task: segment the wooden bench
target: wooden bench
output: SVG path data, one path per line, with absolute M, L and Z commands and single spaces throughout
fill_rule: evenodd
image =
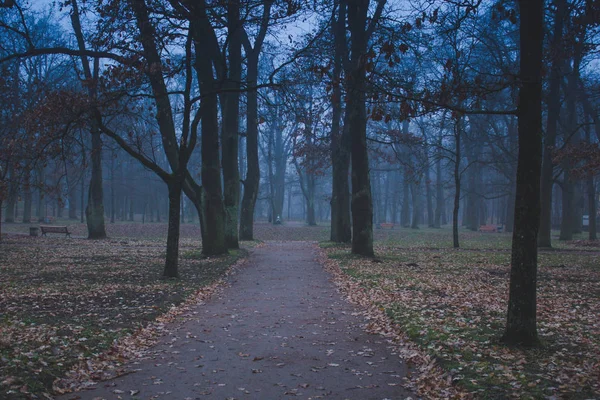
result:
M 479 232 L 481 232 L 494 233 L 498 231 L 498 227 L 495 225 L 481 225 L 479 228 Z
M 67 226 L 53 226 L 41 225 L 40 228 L 42 235 L 42 236 L 46 236 L 47 233 L 62 233 L 66 234 L 67 237 L 70 237 L 71 233 L 68 230 Z
M 394 229 L 394 224 L 392 223 L 381 223 L 380 226 L 382 229 L 387 228 Z

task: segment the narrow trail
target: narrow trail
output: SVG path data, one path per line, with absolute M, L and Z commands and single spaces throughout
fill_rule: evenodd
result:
M 196 307 L 197 316 L 161 340 L 149 358 L 132 362 L 131 368 L 138 371 L 113 380 L 99 383 L 97 389 L 65 395 L 64 399 L 272 399 L 404 399 L 411 395 L 400 386 L 407 368 L 382 337 L 365 333 L 360 326 L 364 321 L 336 290 L 329 276 L 315 260 L 316 250 L 313 244 L 305 242 L 269 242 L 264 246 L 252 250 L 247 263 L 230 278 L 230 285 L 207 303 Z

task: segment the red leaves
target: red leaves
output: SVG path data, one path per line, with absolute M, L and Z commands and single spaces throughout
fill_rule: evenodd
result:
M 553 164 L 559 164 L 564 161 L 568 161 L 572 167 L 571 172 L 578 177 L 583 177 L 589 174 L 596 174 L 600 169 L 600 148 L 597 143 L 580 143 L 576 145 L 567 145 L 562 149 L 558 150 L 553 153 Z

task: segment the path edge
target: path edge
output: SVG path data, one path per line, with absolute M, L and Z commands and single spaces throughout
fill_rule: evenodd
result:
M 380 290 L 375 293 L 362 287 L 348 275 L 343 272 L 339 261 L 329 257 L 328 249 L 321 247 L 318 242 L 315 246 L 317 254 L 316 260 L 330 276 L 332 281 L 345 300 L 356 307 L 368 322 L 362 327 L 367 333 L 382 336 L 392 347 L 405 364 L 408 371 L 405 377 L 403 387 L 419 396 L 434 399 L 471 399 L 472 395 L 452 385 L 452 376 L 441 368 L 435 359 L 422 350 L 402 331 L 401 326 L 393 322 L 385 313 L 385 308 L 371 300 L 375 297 L 379 300 L 386 299 L 385 303 L 389 305 L 393 300 L 392 296 Z

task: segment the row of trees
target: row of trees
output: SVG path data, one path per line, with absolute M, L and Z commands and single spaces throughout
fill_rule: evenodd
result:
M 452 220 L 455 247 L 459 247 L 458 229 L 462 203 L 463 223 L 473 230 L 493 215 L 514 232 L 509 313 L 505 340 L 529 345 L 536 343 L 535 300 L 537 246 L 551 246 L 552 209 L 561 206 L 561 239 L 569 239 L 579 227 L 582 194 L 586 193 L 591 237 L 595 236 L 597 144 L 599 124 L 594 70 L 599 8 L 595 1 L 521 1 L 516 3 L 475 1 L 414 3 L 407 7 L 383 0 L 342 0 L 306 3 L 294 0 L 244 0 L 219 3 L 185 0 L 105 0 L 93 3 L 70 0 L 53 13 L 69 16 L 69 34 L 18 0 L 2 12 L 0 56 L 3 130 L 0 148 L 2 196 L 15 198 L 11 183 L 18 176 L 26 192 L 28 176 L 41 165 L 90 165 L 86 217 L 90 238 L 105 238 L 103 167 L 103 141 L 110 141 L 162 181 L 168 195 L 168 236 L 164 276 L 176 277 L 182 197 L 186 196 L 198 212 L 205 255 L 217 255 L 239 246 L 238 240 L 253 240 L 253 220 L 260 191 L 273 217 L 284 213 L 286 174 L 292 170 L 305 202 L 307 223 L 316 224 L 317 193 L 330 185 L 331 241 L 351 243 L 354 254 L 373 256 L 373 221 L 401 221 L 402 226 L 440 226 L 443 219 Z

